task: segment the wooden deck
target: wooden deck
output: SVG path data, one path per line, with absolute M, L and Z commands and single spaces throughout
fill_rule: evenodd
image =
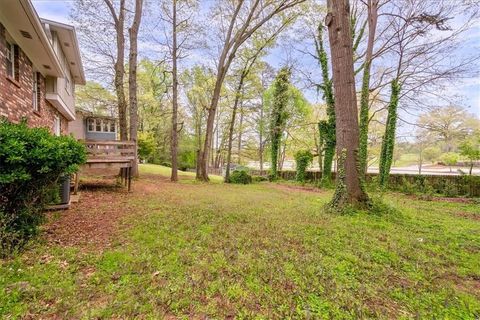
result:
M 135 142 L 129 141 L 109 141 L 87 140 L 80 140 L 85 144 L 87 151 L 87 161 L 81 168 L 80 172 L 90 168 L 101 169 L 114 168 L 118 168 L 120 173 L 120 177 L 123 183 L 127 186 L 129 191 L 131 190 L 132 167 L 137 149 Z M 79 174 L 76 175 L 74 193 L 76 194 L 78 190 L 79 178 Z

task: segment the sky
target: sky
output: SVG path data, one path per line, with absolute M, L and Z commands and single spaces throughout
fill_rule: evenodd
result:
M 480 73 L 475 78 L 471 78 L 456 82 L 451 84 L 450 88 L 446 94 L 454 94 L 459 96 L 459 100 L 462 106 L 467 107 L 470 112 L 475 114 L 480 118 Z M 71 23 L 69 14 L 71 5 L 73 4 L 73 1 L 63 0 L 32 0 L 33 3 L 40 17 L 65 23 Z M 468 45 L 463 50 L 470 52 L 480 52 L 480 21 L 475 27 L 470 30 L 466 36 L 468 37 Z M 279 55 L 281 54 L 281 50 L 274 50 L 267 58 L 268 62 L 277 68 L 277 64 L 283 59 Z

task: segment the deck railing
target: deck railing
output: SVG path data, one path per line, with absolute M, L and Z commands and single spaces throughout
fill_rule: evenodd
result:
M 87 151 L 87 162 L 111 162 L 122 161 L 131 161 L 135 159 L 136 147 L 135 142 L 129 141 L 108 141 L 88 140 L 84 140 L 83 143 L 85 144 Z
M 132 167 L 136 158 L 137 146 L 135 142 L 129 141 L 111 141 L 89 140 L 82 140 L 87 150 L 87 161 L 83 166 L 81 171 L 89 169 L 109 169 L 118 168 L 121 181 L 125 183 L 125 186 L 128 186 L 128 191 L 131 191 L 132 171 Z M 79 173 L 76 174 L 74 192 L 76 194 L 78 190 L 79 182 Z

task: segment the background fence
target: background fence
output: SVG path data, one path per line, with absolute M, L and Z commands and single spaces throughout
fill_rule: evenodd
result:
M 412 187 L 419 189 L 431 187 L 433 191 L 441 194 L 462 195 L 466 195 L 474 197 L 480 197 L 480 176 L 475 176 L 461 175 L 457 176 L 449 175 L 423 175 L 401 174 L 390 174 L 389 181 L 389 188 L 396 190 L 400 190 Z M 307 171 L 306 176 L 307 181 L 315 183 L 320 181 L 322 173 L 318 171 Z M 296 171 L 279 171 L 279 177 L 285 180 L 295 180 L 296 176 Z M 368 173 L 366 176 L 367 183 L 374 181 L 379 174 L 373 173 Z M 250 170 L 251 175 L 258 175 L 263 176 L 268 175 L 268 171 Z M 332 172 L 332 177 L 335 178 L 335 172 Z

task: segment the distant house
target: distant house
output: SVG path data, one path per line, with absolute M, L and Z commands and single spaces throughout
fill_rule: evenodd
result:
M 56 135 L 68 133 L 69 122 L 75 120 L 75 84 L 85 84 L 85 78 L 75 29 L 70 25 L 39 18 L 30 0 L 0 0 L 0 117 L 5 117 L 13 122 L 18 122 L 26 117 L 28 125 L 35 127 L 47 127 Z
M 74 137 L 80 140 L 112 141 L 117 139 L 117 125 L 116 118 L 97 114 L 83 110 L 77 109 L 76 114 L 76 118 L 69 126 L 69 133 L 73 134 Z

